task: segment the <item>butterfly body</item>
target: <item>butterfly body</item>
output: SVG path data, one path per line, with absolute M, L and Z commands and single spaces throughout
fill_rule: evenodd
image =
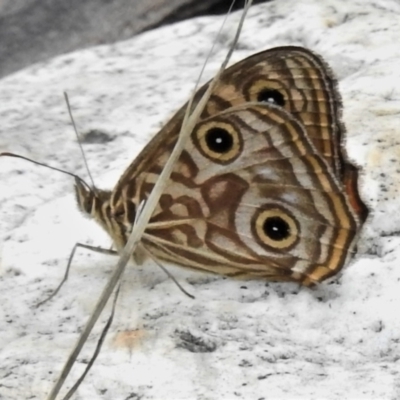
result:
M 329 69 L 319 57 L 305 49 L 294 47 L 281 47 L 257 54 L 227 69 L 222 76 L 178 161 L 142 238 L 142 245 L 156 257 L 198 270 L 243 278 L 264 278 L 270 280 L 293 281 L 309 286 L 336 274 L 351 256 L 362 225 L 367 217 L 367 209 L 358 195 L 358 169 L 349 162 L 341 142 L 344 130 L 340 117 L 341 104 L 335 81 Z M 80 208 L 98 221 L 113 239 L 117 248 L 123 248 L 132 229 L 138 205 L 148 197 L 177 140 L 184 113 L 183 107 L 149 144 L 125 172 L 112 192 L 102 192 L 102 197 L 77 184 L 77 195 Z M 204 91 L 206 85 L 195 95 L 195 103 Z

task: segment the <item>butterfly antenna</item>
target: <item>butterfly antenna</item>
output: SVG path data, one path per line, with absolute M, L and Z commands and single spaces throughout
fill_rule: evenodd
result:
M 12 153 L 6 152 L 2 152 L 1 154 L 0 152 L 0 157 L 3 156 L 18 158 L 28 161 L 34 164 L 48 168 L 65 174 L 70 176 L 78 180 L 90 190 L 91 190 L 90 186 L 81 178 L 77 175 L 65 170 L 60 169 L 40 162 L 30 159 L 30 158 L 19 155 Z
M 71 108 L 68 95 L 65 91 L 64 93 L 64 97 L 66 102 L 69 115 L 77 140 L 87 172 L 88 172 L 89 178 L 92 184 L 93 191 L 96 192 L 96 187 L 88 165 L 87 159 L 85 155 L 85 153 L 83 149 L 81 137 L 77 130 L 75 121 L 73 117 Z

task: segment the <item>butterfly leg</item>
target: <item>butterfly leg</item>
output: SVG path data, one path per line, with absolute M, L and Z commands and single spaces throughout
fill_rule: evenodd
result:
M 166 273 L 166 274 L 177 286 L 185 295 L 192 299 L 195 299 L 195 296 L 186 291 L 179 283 L 175 278 L 161 263 L 142 243 L 140 246 L 144 251 L 153 261 L 158 267 Z
M 111 255 L 118 255 L 117 251 L 110 249 L 105 249 L 100 247 L 92 246 L 81 243 L 76 243 L 71 251 L 63 278 L 57 287 L 48 297 L 36 304 L 36 308 L 42 305 L 54 297 L 59 291 L 68 278 L 71 264 L 76 251 L 79 248 L 83 248 L 92 251 L 104 254 Z

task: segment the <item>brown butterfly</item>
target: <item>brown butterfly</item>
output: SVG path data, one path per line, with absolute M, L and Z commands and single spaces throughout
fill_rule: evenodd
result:
M 360 230 L 369 212 L 358 193 L 358 169 L 348 161 L 342 142 L 344 129 L 341 119 L 341 99 L 331 70 L 319 56 L 304 48 L 290 46 L 271 49 L 251 56 L 224 71 L 178 161 L 142 238 L 141 244 L 155 257 L 198 270 L 242 278 L 262 278 L 278 281 L 293 281 L 309 286 L 338 273 L 353 253 Z M 76 191 L 79 208 L 99 223 L 111 237 L 118 249 L 122 249 L 132 229 L 139 204 L 148 197 L 177 141 L 185 110 L 184 105 L 150 142 L 123 174 L 113 191 L 92 190 L 76 179 Z M 207 87 L 207 83 L 195 95 L 194 103 L 198 102 Z

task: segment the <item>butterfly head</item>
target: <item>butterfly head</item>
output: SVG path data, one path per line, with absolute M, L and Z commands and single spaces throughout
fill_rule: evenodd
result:
M 108 212 L 110 200 L 111 192 L 97 189 L 94 190 L 77 177 L 75 180 L 75 187 L 76 197 L 79 209 L 86 215 L 94 219 L 99 222 L 104 219 Z
M 80 179 L 76 177 L 75 182 L 75 190 L 78 207 L 82 213 L 96 221 L 111 237 L 117 249 L 121 248 L 125 245 L 127 237 L 132 227 L 132 221 L 127 226 L 126 222 L 127 216 L 125 210 L 119 211 L 118 208 L 112 206 L 112 192 L 98 189 L 93 189 Z M 129 215 L 130 218 L 134 218 L 134 215 Z
M 110 203 L 111 192 L 92 188 L 87 185 L 80 179 L 76 178 L 75 181 L 75 190 L 78 207 L 83 214 L 93 219 L 98 223 L 109 233 L 110 229 L 110 218 L 111 214 Z

